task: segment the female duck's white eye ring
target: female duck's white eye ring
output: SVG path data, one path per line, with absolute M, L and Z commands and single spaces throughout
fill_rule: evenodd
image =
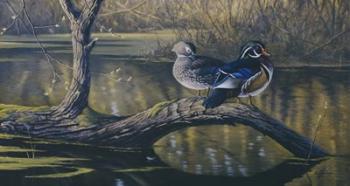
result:
M 186 53 L 191 54 L 193 54 L 193 52 L 189 47 L 185 47 Z

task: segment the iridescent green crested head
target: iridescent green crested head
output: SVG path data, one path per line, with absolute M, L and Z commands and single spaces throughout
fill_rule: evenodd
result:
M 260 41 L 249 41 L 241 47 L 240 54 L 239 58 L 241 59 L 246 58 L 251 58 L 256 59 L 262 57 L 267 57 L 271 55 L 267 52 L 267 50 L 265 44 Z

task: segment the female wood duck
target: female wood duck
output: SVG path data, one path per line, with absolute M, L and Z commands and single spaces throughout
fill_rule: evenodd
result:
M 203 105 L 207 108 L 212 108 L 221 104 L 229 97 L 248 97 L 260 94 L 269 84 L 272 78 L 273 68 L 268 57 L 269 56 L 263 43 L 256 41 L 250 41 L 241 48 L 241 53 L 238 59 L 229 63 L 225 63 L 219 60 L 213 58 L 195 55 L 196 50 L 194 45 L 190 43 L 180 42 L 175 45 L 172 51 L 174 51 L 177 55 L 177 59 L 175 62 L 173 69 L 173 74 L 177 81 L 185 87 L 198 90 L 212 88 L 208 98 L 204 101 Z
M 209 57 L 196 55 L 196 48 L 194 44 L 187 42 L 180 41 L 173 47 L 172 51 L 176 53 L 177 58 L 173 66 L 173 75 L 178 82 L 185 87 L 191 89 L 197 90 L 201 90 L 210 88 L 213 84 L 217 76 L 215 70 L 218 67 L 225 65 L 225 63 L 217 59 Z

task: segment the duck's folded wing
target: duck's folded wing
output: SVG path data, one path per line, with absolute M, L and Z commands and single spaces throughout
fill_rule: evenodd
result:
M 207 109 L 216 107 L 222 104 L 227 98 L 232 97 L 236 97 L 239 95 L 240 91 L 240 89 L 222 89 L 219 88 L 215 89 L 210 89 L 209 95 L 205 101 L 203 102 L 203 106 Z
M 210 57 L 204 56 L 196 56 L 193 62 L 192 61 L 191 69 L 193 70 L 207 68 L 215 68 L 223 66 L 225 63 L 222 61 L 218 59 Z
M 239 87 L 240 87 L 242 80 L 240 79 L 238 79 L 230 75 L 224 74 L 220 74 L 216 79 L 215 83 L 213 84 L 213 88 L 228 89 L 235 89 Z
M 270 83 L 272 78 L 273 73 L 273 69 L 270 69 L 263 65 L 262 64 L 261 70 L 253 76 L 246 81 L 242 86 L 241 89 L 241 94 L 238 96 L 241 97 L 254 96 L 259 94 L 264 90 L 265 90 Z

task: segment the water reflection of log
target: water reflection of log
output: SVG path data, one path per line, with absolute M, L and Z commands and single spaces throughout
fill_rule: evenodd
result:
M 146 160 L 146 156 L 155 157 L 154 152 L 136 151 L 118 151 L 117 149 L 101 148 L 90 146 L 55 143 L 50 143 L 36 139 L 29 140 L 28 138 L 14 137 L 10 139 L 1 139 L 0 145 L 9 145 L 19 147 L 27 147 L 29 142 L 36 144 L 37 158 L 44 158 L 50 156 L 71 158 L 71 161 L 63 162 L 54 167 L 50 167 L 44 165 L 21 170 L 17 170 L 15 175 L 12 171 L 1 170 L 0 178 L 5 185 L 57 185 L 57 183 L 65 183 L 65 185 L 84 185 L 88 186 L 99 185 L 119 185 L 115 182 L 123 182 L 123 185 L 262 185 L 282 185 L 294 179 L 303 175 L 316 165 L 320 161 L 312 161 L 307 164 L 303 161 L 293 160 L 287 160 L 267 170 L 248 177 L 237 176 L 201 175 L 197 175 L 180 171 L 172 168 L 157 158 L 151 161 Z M 94 171 L 85 174 L 81 173 L 79 176 L 65 177 L 59 177 L 48 179 L 42 178 L 38 179 L 28 178 L 28 176 L 43 176 L 51 174 L 59 174 L 63 172 L 70 172 L 72 167 L 79 168 L 87 168 Z M 23 158 L 27 158 L 24 152 L 18 152 L 10 154 L 6 153 L 5 156 Z M 3 154 L 4 153 L 0 153 L 0 158 Z
M 179 171 L 172 169 L 164 169 L 160 171 L 144 172 L 125 173 L 117 176 L 126 183 L 137 184 L 144 183 L 141 185 L 210 185 L 267 185 L 271 186 L 278 185 L 283 185 L 287 183 L 296 178 L 300 177 L 310 170 L 313 167 L 319 163 L 319 160 L 308 164 L 302 161 L 292 160 L 287 160 L 270 169 L 260 173 L 247 177 L 235 177 L 204 175 L 196 175 Z M 156 178 L 164 178 L 162 179 L 154 179 Z

